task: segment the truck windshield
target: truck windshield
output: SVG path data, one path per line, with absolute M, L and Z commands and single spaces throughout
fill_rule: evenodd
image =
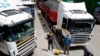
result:
M 69 22 L 68 26 L 69 24 L 68 29 L 72 32 L 91 32 L 94 26 L 94 22 L 79 22 L 75 21 L 77 22 L 73 21 L 75 22 Z
M 26 37 L 24 36 L 28 35 L 33 32 L 34 28 L 33 30 L 33 23 L 31 22 L 30 22 L 20 25 L 15 26 L 10 29 L 10 33 L 7 37 L 7 41 L 16 41 L 21 38 Z

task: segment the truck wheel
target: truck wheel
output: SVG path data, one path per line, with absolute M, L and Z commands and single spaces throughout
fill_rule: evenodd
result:
M 58 28 L 56 32 L 57 36 L 57 40 L 59 43 L 60 45 L 61 43 L 61 30 L 59 29 Z
M 56 29 L 56 32 L 57 40 L 59 36 L 57 35 L 59 35 L 59 31 L 60 30 Z
M 62 37 L 61 41 L 62 47 L 64 44 L 64 39 Z
M 62 42 L 61 43 L 61 38 L 60 34 L 57 38 L 57 39 L 60 45 Z
M 63 47 L 64 44 L 64 40 L 62 36 L 61 37 L 60 35 L 59 42 Z

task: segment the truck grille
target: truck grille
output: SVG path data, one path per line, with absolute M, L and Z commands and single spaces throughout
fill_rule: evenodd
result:
M 88 41 L 89 35 L 72 35 L 72 43 L 86 43 Z
M 34 36 L 33 36 L 26 38 L 18 43 L 17 42 L 18 55 L 21 56 L 25 56 L 32 52 L 33 52 L 34 48 L 36 48 L 36 43 L 34 39 Z

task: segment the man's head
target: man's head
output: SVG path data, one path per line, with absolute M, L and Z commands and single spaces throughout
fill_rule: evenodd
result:
M 47 35 L 50 35 L 51 33 L 52 32 L 48 32 Z

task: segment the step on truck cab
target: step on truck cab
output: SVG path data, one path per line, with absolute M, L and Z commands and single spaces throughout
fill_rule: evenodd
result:
M 88 13 L 85 7 L 85 3 L 84 2 L 76 3 L 70 3 L 61 1 L 59 4 L 58 12 L 57 25 L 53 25 L 53 29 L 56 34 L 57 34 L 57 38 L 60 43 L 63 44 L 64 40 L 64 36 L 65 38 L 66 34 L 69 34 L 71 37 L 71 46 L 83 46 L 87 44 L 90 40 L 92 38 L 92 34 L 94 33 L 92 33 L 95 23 L 95 21 L 92 15 Z
M 20 10 L 19 9 L 15 4 L 14 0 L 0 0 L 0 56 L 6 56 L 4 55 L 13 56 L 26 56 L 31 53 L 33 53 L 36 47 L 37 47 L 36 42 L 36 37 L 34 27 L 34 19 L 33 19 L 31 14 L 28 13 Z

